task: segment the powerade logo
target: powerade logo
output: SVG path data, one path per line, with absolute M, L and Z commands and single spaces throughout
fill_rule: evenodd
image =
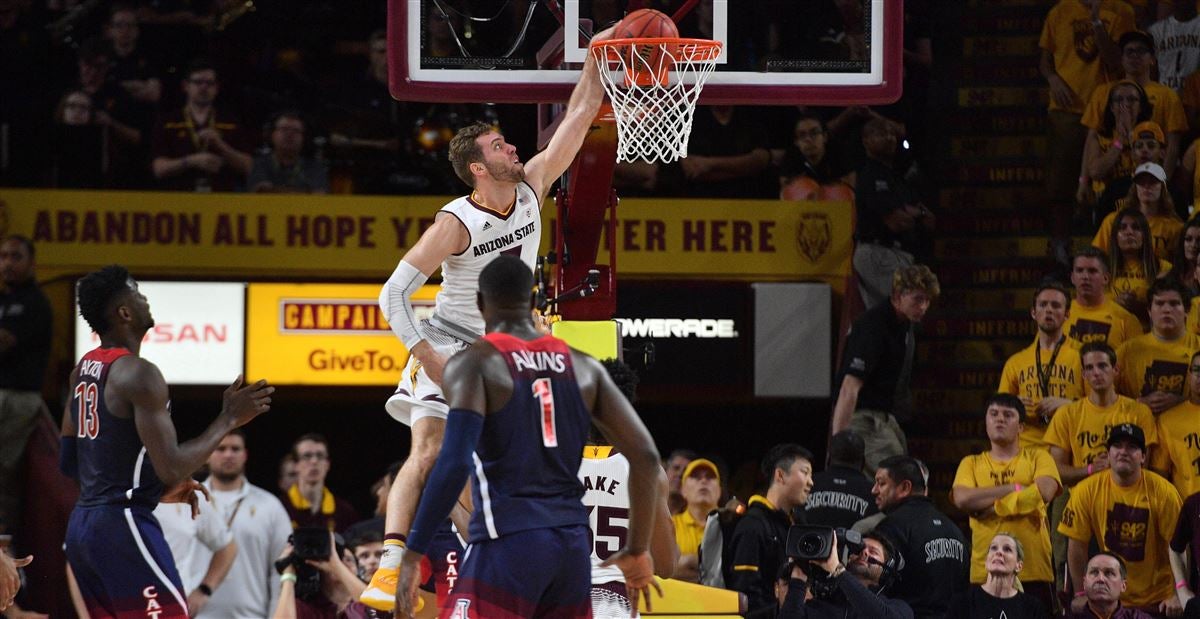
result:
M 615 318 L 621 326 L 622 337 L 679 338 L 726 339 L 738 338 L 734 319 L 696 319 L 654 318 L 639 319 Z

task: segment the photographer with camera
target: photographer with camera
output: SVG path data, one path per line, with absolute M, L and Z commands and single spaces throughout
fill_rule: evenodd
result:
M 873 532 L 862 535 L 858 552 L 849 554 L 844 564 L 838 542 L 845 543 L 847 535 L 858 537 L 853 531 L 827 529 L 829 552 L 823 559 L 814 560 L 794 557 L 790 558 L 791 572 L 787 593 L 777 619 L 850 619 L 855 618 L 886 619 L 913 619 L 913 611 L 905 602 L 884 596 L 885 591 L 896 575 L 899 558 L 892 544 L 885 538 Z M 806 539 L 801 539 L 797 550 L 806 550 Z M 789 555 L 805 553 L 793 551 L 793 544 L 788 543 Z M 806 600 L 808 591 L 813 593 L 812 598 Z
M 367 584 L 359 579 L 356 559 L 345 547 L 339 536 L 319 528 L 297 528 L 275 566 L 280 573 L 281 584 L 278 604 L 272 619 L 318 618 L 323 619 L 353 619 L 377 616 L 374 611 L 364 606 L 358 599 Z
M 788 561 L 784 550 L 790 527 L 794 524 L 791 513 L 797 508 L 803 508 L 812 486 L 812 454 L 802 446 L 788 443 L 776 445 L 769 450 L 761 462 L 762 472 L 770 482 L 765 495 L 754 495 L 749 500 L 745 515 L 737 522 L 729 542 L 730 550 L 728 567 L 723 566 L 726 588 L 740 592 L 747 597 L 747 618 L 774 617 L 778 604 L 773 595 L 776 573 Z

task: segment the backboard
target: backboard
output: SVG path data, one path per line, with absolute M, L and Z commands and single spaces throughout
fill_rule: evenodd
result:
M 700 104 L 878 104 L 896 101 L 902 90 L 903 4 L 901 0 L 512 0 L 389 0 L 388 31 L 391 94 L 398 100 L 448 102 L 540 103 L 565 101 L 577 81 L 594 23 L 605 27 L 636 8 L 656 8 L 674 17 L 682 37 L 719 40 L 724 46 L 715 72 L 702 92 Z

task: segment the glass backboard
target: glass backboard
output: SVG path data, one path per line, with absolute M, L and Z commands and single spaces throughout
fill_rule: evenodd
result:
M 876 104 L 896 101 L 902 89 L 903 3 L 899 0 L 675 0 L 671 1 L 565 0 L 389 0 L 388 35 L 392 95 L 402 101 L 536 103 L 567 100 L 587 55 L 587 45 L 595 25 L 606 26 L 636 8 L 656 8 L 675 18 L 682 37 L 718 40 L 724 45 L 716 70 L 703 91 L 702 104 Z

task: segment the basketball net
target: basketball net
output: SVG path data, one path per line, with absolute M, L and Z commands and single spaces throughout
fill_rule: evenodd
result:
M 629 600 L 621 594 L 601 588 L 593 587 L 591 591 L 592 614 L 594 619 L 630 619 L 632 612 L 632 608 Z
M 664 38 L 598 40 L 589 49 L 600 70 L 601 80 L 610 100 L 617 126 L 617 162 L 637 161 L 669 163 L 687 156 L 687 149 L 695 108 L 704 84 L 715 68 L 721 49 L 720 42 L 698 39 Z

